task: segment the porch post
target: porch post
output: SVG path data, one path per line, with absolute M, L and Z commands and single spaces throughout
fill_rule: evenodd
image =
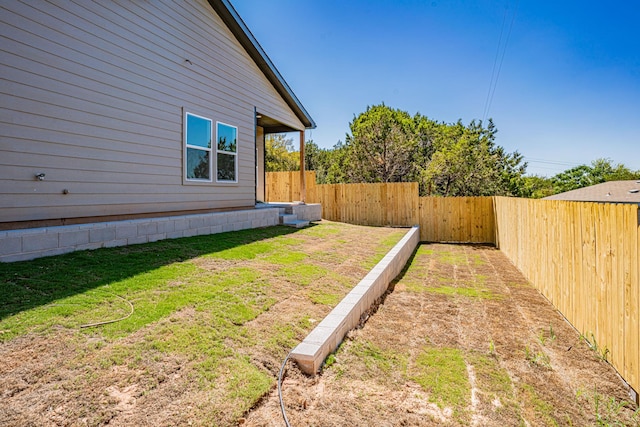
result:
M 305 168 L 305 164 L 304 143 L 305 131 L 304 129 L 299 132 L 300 134 L 300 201 L 305 204 L 306 196 L 306 189 Z

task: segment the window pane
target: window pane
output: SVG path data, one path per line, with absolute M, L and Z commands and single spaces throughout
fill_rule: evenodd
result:
M 211 148 L 212 125 L 211 121 L 203 118 L 187 114 L 187 120 L 186 141 L 188 145 Z
M 218 150 L 223 151 L 231 152 L 236 153 L 237 128 L 223 124 L 218 122 L 217 127 L 217 137 L 218 139 L 217 144 Z
M 235 160 L 236 156 L 222 153 L 217 153 L 217 179 L 220 181 L 236 181 Z
M 189 148 L 187 148 L 187 168 L 186 175 L 188 179 L 197 179 L 210 180 L 210 153 L 207 151 Z

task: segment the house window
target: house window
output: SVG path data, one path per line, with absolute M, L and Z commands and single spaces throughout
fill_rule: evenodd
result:
M 185 128 L 184 132 L 185 138 L 185 163 L 186 179 L 190 181 L 206 181 L 211 182 L 212 178 L 211 168 L 212 164 L 212 120 L 199 116 L 190 113 L 186 113 L 185 120 Z
M 237 128 L 217 121 L 217 164 L 217 182 L 237 182 Z

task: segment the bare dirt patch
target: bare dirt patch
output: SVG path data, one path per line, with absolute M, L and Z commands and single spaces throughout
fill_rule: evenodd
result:
M 629 400 L 628 390 L 612 368 L 589 346 L 544 297 L 539 294 L 497 249 L 480 246 L 429 244 L 420 247 L 409 267 L 387 295 L 383 303 L 362 329 L 352 331 L 320 375 L 314 378 L 303 376 L 294 365 L 289 364 L 283 388 L 285 406 L 291 426 L 436 426 L 440 425 L 509 426 L 565 426 L 616 425 L 639 426 L 640 418 L 637 409 Z M 277 393 L 274 389 L 266 400 L 242 421 L 246 426 L 281 426 L 282 419 Z

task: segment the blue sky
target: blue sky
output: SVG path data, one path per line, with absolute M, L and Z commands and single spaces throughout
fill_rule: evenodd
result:
M 319 146 L 328 148 L 344 138 L 350 121 L 368 106 L 381 103 L 413 113 L 419 112 L 435 120 L 449 122 L 482 119 L 493 77 L 500 70 L 487 117 L 492 117 L 498 129 L 497 142 L 509 151 L 520 151 L 529 162 L 528 173 L 550 176 L 570 167 L 604 157 L 640 170 L 640 1 L 615 2 L 593 1 L 550 1 L 484 0 L 472 2 L 459 1 L 303 0 L 231 0 L 237 11 L 316 122 L 317 128 L 307 133 Z

